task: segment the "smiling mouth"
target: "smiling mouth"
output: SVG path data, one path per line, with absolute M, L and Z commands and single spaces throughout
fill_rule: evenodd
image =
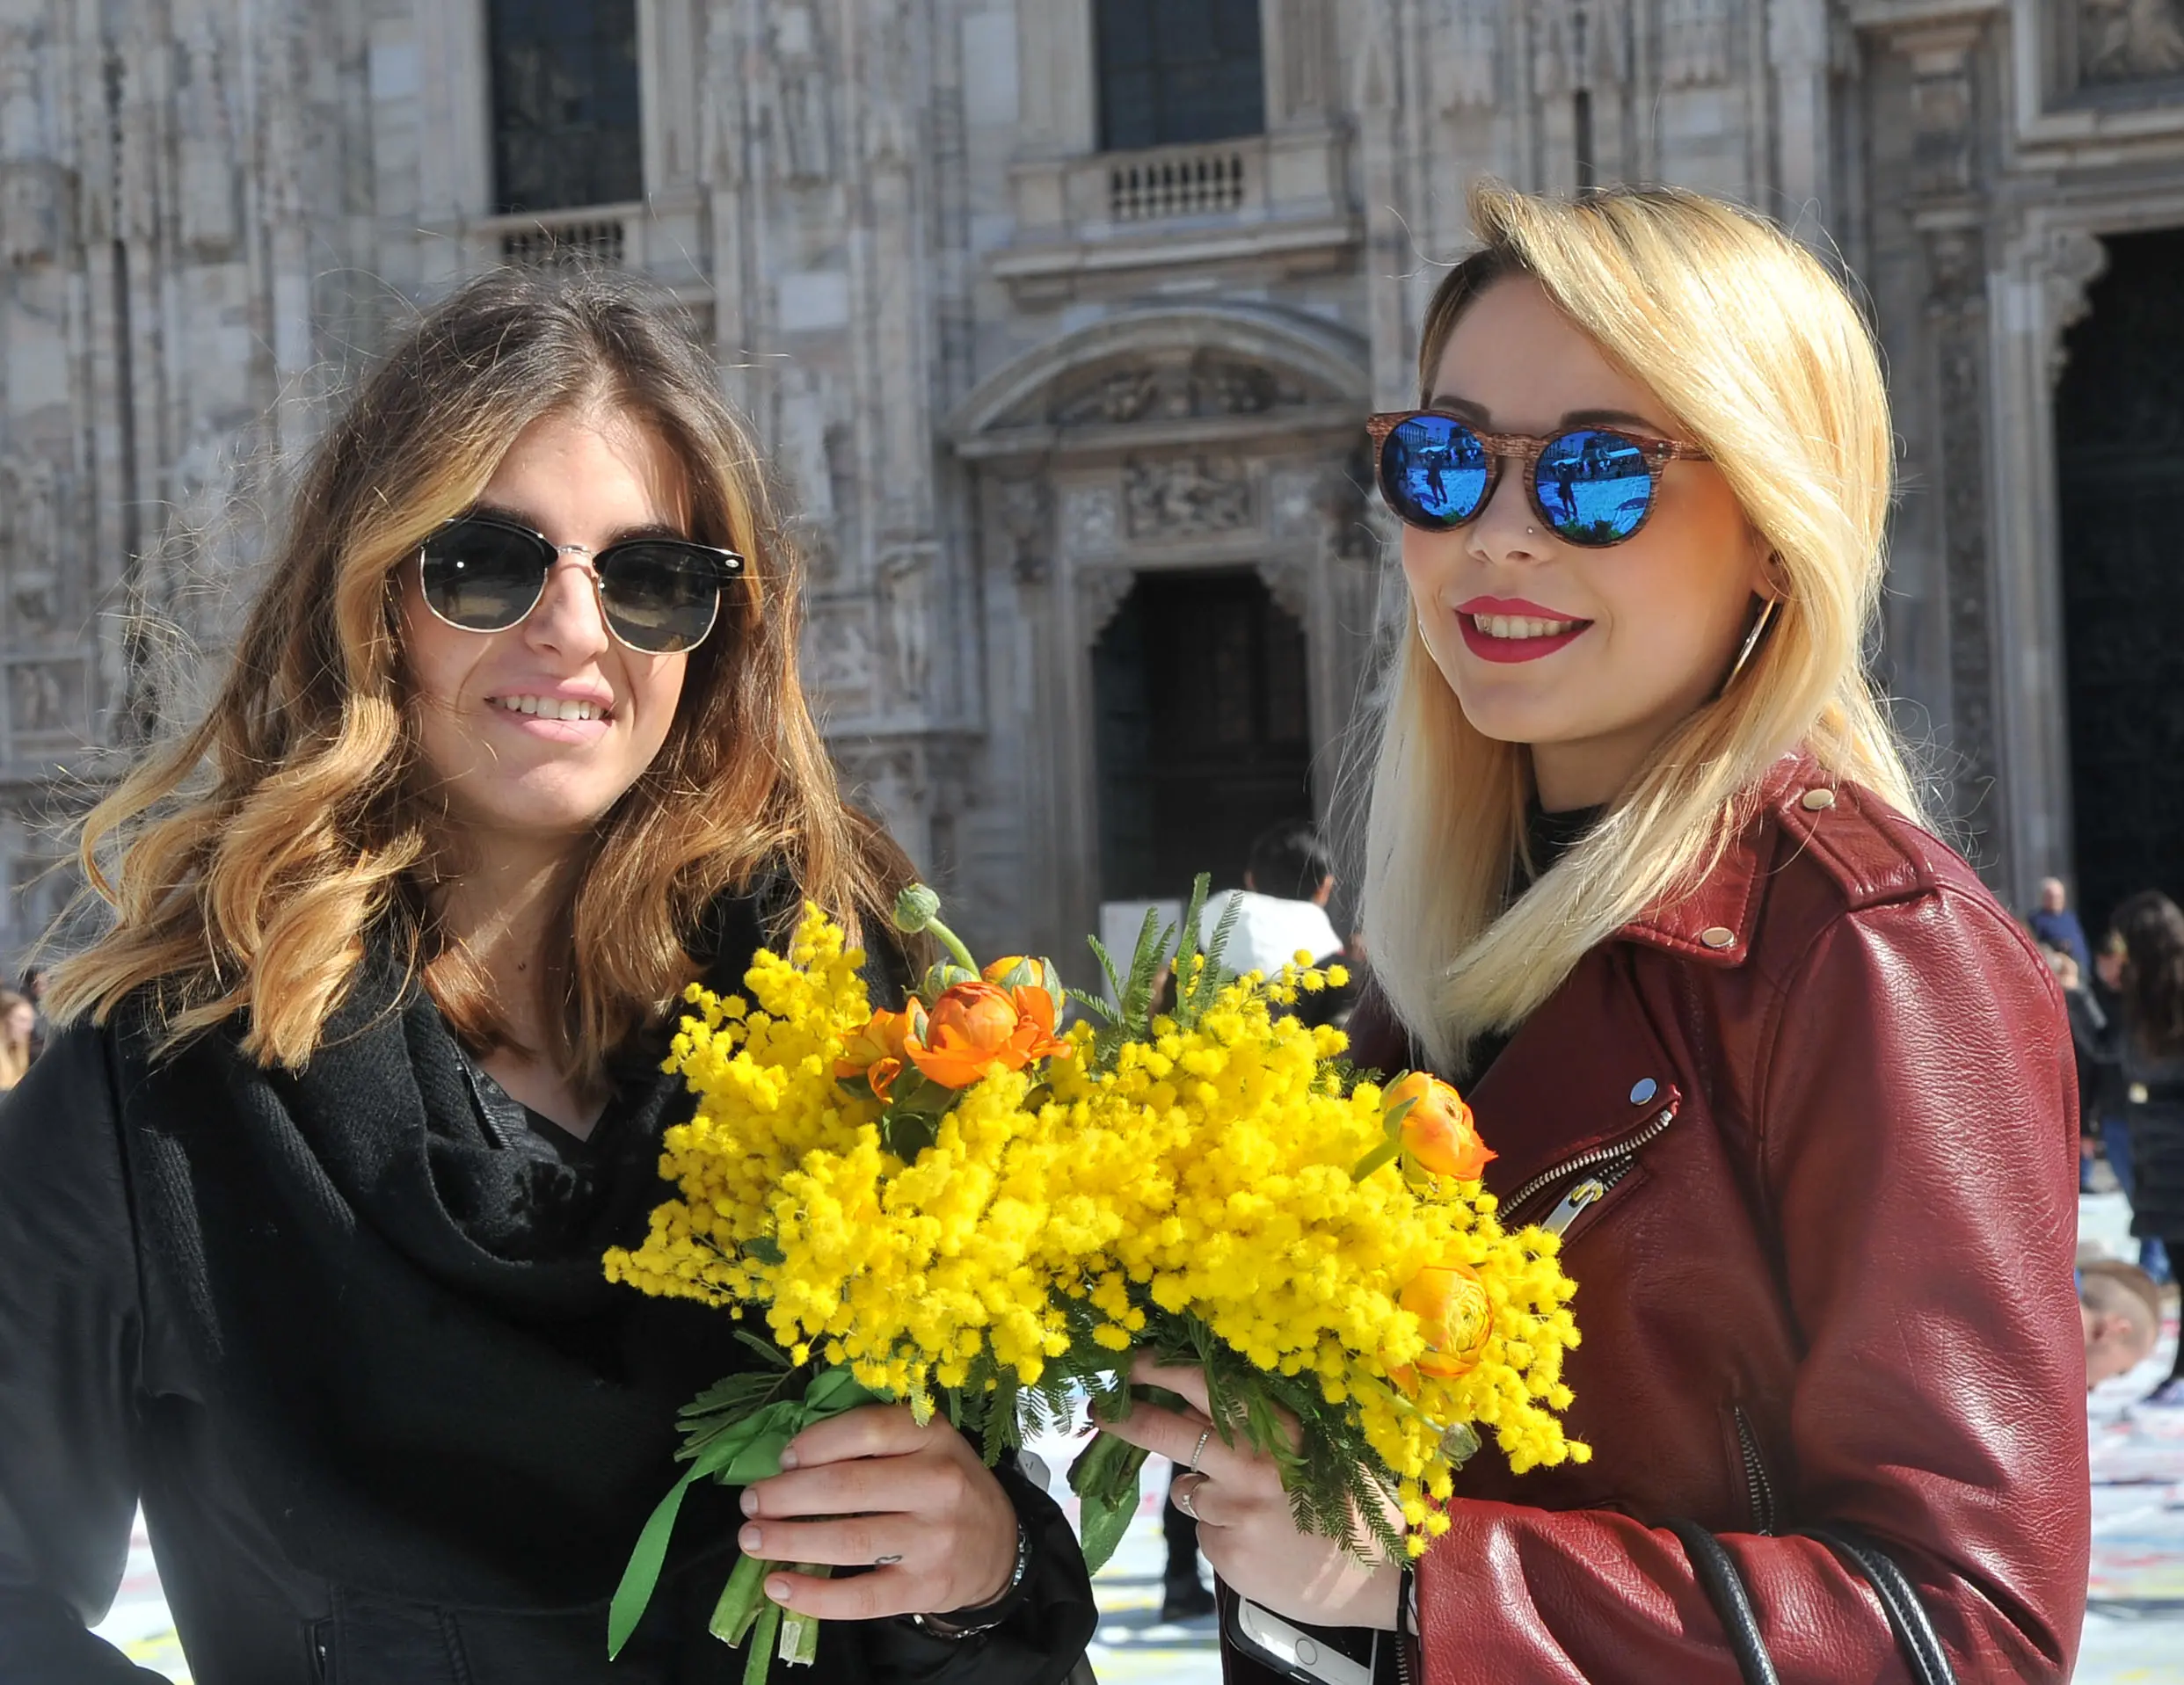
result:
M 544 719 L 576 722 L 587 722 L 612 718 L 611 709 L 595 702 L 573 699 L 560 699 L 531 695 L 507 695 L 490 698 L 490 705 L 503 711 Z
M 1553 620 L 1532 617 L 1493 614 L 1471 614 L 1464 617 L 1481 636 L 1509 640 L 1559 637 L 1573 633 L 1591 623 L 1581 620 Z

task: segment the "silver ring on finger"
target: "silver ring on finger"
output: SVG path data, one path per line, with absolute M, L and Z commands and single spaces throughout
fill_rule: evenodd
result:
M 1196 1485 L 1183 1486 L 1179 1490 L 1170 1492 L 1172 1500 L 1179 1509 L 1196 1523 L 1199 1521 L 1194 1504 Z M 1201 1476 L 1198 1479 L 1203 1480 L 1205 1477 Z
M 1201 1434 L 1186 1468 L 1186 1473 L 1197 1475 L 1201 1473 L 1200 1462 L 1212 1433 L 1210 1424 Z

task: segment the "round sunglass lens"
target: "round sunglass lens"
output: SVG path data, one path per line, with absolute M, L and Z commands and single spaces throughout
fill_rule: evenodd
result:
M 1423 416 L 1406 419 L 1389 432 L 1380 456 L 1383 490 L 1396 515 L 1410 525 L 1438 530 L 1459 526 L 1477 515 L 1487 490 L 1492 463 L 1483 443 L 1467 426 L 1448 417 Z
M 1617 433 L 1581 428 L 1561 435 L 1548 442 L 1536 465 L 1535 483 L 1540 510 L 1559 536 L 1575 544 L 1595 546 L 1611 545 L 1631 536 L 1645 520 L 1652 498 L 1653 479 L 1646 456 L 1637 442 Z
M 669 653 L 691 649 L 706 636 L 717 615 L 722 577 L 713 557 L 672 545 L 639 542 L 615 547 L 601 572 L 601 592 L 611 628 L 628 645 L 648 653 Z
M 539 541 L 522 533 L 489 522 L 461 520 L 429 536 L 423 546 L 421 577 L 426 603 L 438 616 L 462 628 L 485 632 L 505 629 L 521 621 L 539 599 L 549 558 L 542 556 Z

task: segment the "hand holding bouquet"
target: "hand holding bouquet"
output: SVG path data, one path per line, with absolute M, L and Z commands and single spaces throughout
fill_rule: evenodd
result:
M 681 1491 L 700 1477 L 741 1485 L 777 1471 L 781 1449 L 802 1427 L 877 1398 L 907 1403 L 922 1422 L 941 1411 L 996 1460 L 1031 1426 L 1065 1420 L 1084 1390 L 1108 1416 L 1127 1411 L 1132 1347 L 1202 1370 L 1217 1430 L 1277 1456 L 1299 1523 L 1356 1549 L 1423 1550 L 1476 1424 L 1492 1429 L 1517 1469 L 1584 1454 L 1562 1435 L 1560 1360 L 1576 1336 L 1552 1236 L 1503 1233 L 1475 1178 L 1484 1159 L 1453 1093 L 1423 1078 L 1390 1093 L 1347 1078 L 1339 1032 L 1306 1028 L 1282 1009 L 1331 979 L 1306 967 L 1231 979 L 1195 942 L 1203 880 L 1176 943 L 1150 919 L 1126 977 L 1108 967 L 1116 1004 L 1081 1000 L 1098 1020 L 1057 1031 L 1064 995 L 1051 962 L 1009 957 L 981 969 L 943 924 L 930 890 L 906 890 L 896 923 L 950 949 L 901 1012 L 873 1011 L 842 931 L 812 909 L 784 955 L 761 951 L 746 975 L 747 999 L 696 990 L 671 1058 L 700 1098 L 695 1116 L 667 1135 L 664 1168 L 682 1195 L 656 1210 L 644 1244 L 607 1258 L 611 1277 L 764 1318 L 768 1369 L 723 1383 L 686 1413 L 688 1472 L 645 1529 L 615 1604 L 610 1646 L 632 1631 L 658 1572 Z M 1103 1436 L 1075 1469 L 1088 1560 L 1104 1561 L 1133 1511 L 1140 1452 Z M 769 1651 L 809 1661 L 817 1632 L 759 1595 L 765 1564 L 743 1563 L 723 1595 L 713 1630 L 733 1643 L 756 1629 L 747 1678 L 763 1677 Z M 1165 961 L 1178 980 L 1176 1011 L 1153 1010 L 1153 978 Z M 1408 1545 L 1382 1508 L 1399 1502 Z

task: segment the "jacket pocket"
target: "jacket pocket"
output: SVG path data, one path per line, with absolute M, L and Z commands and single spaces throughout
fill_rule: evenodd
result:
M 1599 1219 L 1605 1209 L 1646 1180 L 1646 1173 L 1633 1154 L 1603 1163 L 1571 1179 L 1555 1202 L 1538 1221 L 1538 1226 L 1561 1238 L 1566 1245 Z
M 312 1634 L 322 1680 L 328 1685 L 476 1685 L 455 1619 L 448 1611 L 429 1606 L 337 1592 L 334 1619 L 317 1623 Z

